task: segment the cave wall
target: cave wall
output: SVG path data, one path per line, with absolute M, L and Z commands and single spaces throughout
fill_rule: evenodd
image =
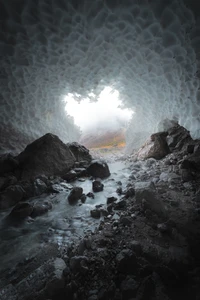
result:
M 73 120 L 64 111 L 65 104 L 62 98 L 68 93 L 76 93 L 86 98 L 92 91 L 96 96 L 108 85 L 118 90 L 125 106 L 134 109 L 135 113 L 127 132 L 127 140 L 129 145 L 133 145 L 138 132 L 142 141 L 149 133 L 156 131 L 160 122 L 166 118 L 175 119 L 190 131 L 194 138 L 200 137 L 200 89 L 199 76 L 200 32 L 200 22 L 186 2 L 177 0 L 165 1 L 158 0 L 124 1 L 99 0 L 95 1 L 37 0 L 0 0 L 0 18 L 1 22 L 0 39 L 0 129 L 0 151 L 11 150 L 20 150 L 29 142 L 47 132 L 51 132 L 58 135 L 63 141 L 77 140 L 80 134 L 79 129 L 73 124 Z

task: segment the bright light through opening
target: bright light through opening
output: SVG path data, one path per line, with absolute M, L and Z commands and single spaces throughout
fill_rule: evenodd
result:
M 126 128 L 132 116 L 133 111 L 128 109 L 122 108 L 122 102 L 119 98 L 119 92 L 116 90 L 114 90 L 110 87 L 105 87 L 98 97 L 96 102 L 91 102 L 91 98 L 95 99 L 95 96 L 92 92 L 89 96 L 90 98 L 81 99 L 80 103 L 75 100 L 78 96 L 80 99 L 80 95 L 69 94 L 65 97 L 66 105 L 66 112 L 74 118 L 74 123 L 80 128 L 83 133 L 89 132 L 93 132 L 98 129 L 109 130 L 117 130 L 120 128 Z

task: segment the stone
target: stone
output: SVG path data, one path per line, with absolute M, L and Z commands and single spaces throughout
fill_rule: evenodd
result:
M 19 161 L 21 172 L 21 179 L 31 179 L 37 177 L 42 174 L 47 176 L 56 175 L 62 175 L 69 171 L 74 164 L 76 160 L 74 156 L 70 150 L 69 147 L 64 144 L 57 136 L 50 133 L 48 133 L 43 136 L 27 146 L 24 151 L 17 156 L 17 160 Z
M 95 210 L 91 210 L 90 213 L 91 217 L 96 218 L 100 218 L 101 217 L 101 213 L 100 209 L 93 209 Z
M 46 184 L 41 179 L 37 178 L 34 182 L 34 193 L 37 197 L 38 196 L 42 194 L 47 192 L 48 190 L 48 188 Z
M 52 204 L 50 202 L 46 201 L 43 203 L 38 203 L 33 206 L 33 211 L 32 209 L 31 217 L 33 218 L 43 215 L 48 212 L 48 211 L 52 209 Z
M 172 233 L 172 229 L 169 225 L 165 223 L 160 223 L 162 224 L 159 224 L 158 223 L 157 228 L 161 233 L 166 234 L 164 233 L 168 234 L 171 234 Z
M 73 143 L 67 143 L 67 145 L 75 157 L 77 162 L 81 162 L 83 165 L 83 160 L 84 162 L 84 166 L 86 162 L 89 163 L 90 163 L 92 159 L 92 157 L 89 153 L 89 150 L 87 148 L 80 144 L 76 142 L 71 142 Z
M 139 284 L 132 278 L 128 276 L 127 276 L 125 280 L 122 281 L 120 288 L 122 295 L 122 300 L 127 300 L 135 297 L 136 295 Z
M 9 186 L 7 189 L 0 193 L 0 209 L 6 209 L 13 206 L 17 203 L 21 201 L 24 197 L 25 193 L 23 189 L 20 185 L 12 185 L 14 186 Z
M 170 128 L 168 130 L 167 142 L 169 147 L 172 151 L 176 149 L 177 150 L 183 150 L 192 140 L 189 131 L 188 131 L 183 127 L 177 124 L 174 126 L 173 126 Z
M 22 219 L 27 217 L 30 216 L 33 210 L 33 206 L 31 204 L 24 202 L 22 203 L 18 203 L 12 210 L 9 215 L 9 217 L 16 219 Z
M 107 205 L 112 203 L 118 200 L 117 199 L 117 198 L 113 196 L 109 196 L 111 197 L 107 197 Z
M 145 209 L 149 209 L 157 213 L 158 214 L 165 214 L 165 210 L 164 205 L 156 192 L 155 185 L 151 182 L 137 182 L 135 185 L 135 193 L 136 203 L 139 204 L 145 203 Z
M 85 194 L 82 194 L 80 200 L 81 198 L 81 202 L 84 203 L 85 203 L 85 202 L 87 198 Z
M 117 268 L 119 272 L 127 274 L 134 274 L 138 265 L 136 256 L 134 252 L 128 249 L 124 249 L 118 254 L 117 254 L 116 258 Z
M 132 187 L 131 187 L 127 189 L 124 194 L 125 194 L 125 198 L 134 197 L 135 195 L 135 189 Z
M 171 152 L 170 151 L 166 140 L 167 133 L 165 132 L 162 132 L 158 133 L 151 135 L 150 139 L 148 139 L 146 143 L 141 147 L 137 153 L 137 158 L 140 159 L 149 159 L 147 158 L 161 159 Z
M 77 176 L 77 174 L 74 170 L 70 170 L 70 171 L 66 173 L 66 174 L 62 176 L 63 179 L 69 182 L 70 181 L 75 180 Z
M 100 182 L 102 181 L 96 180 L 92 182 L 92 186 L 93 192 L 98 192 L 103 191 L 104 185 Z
M 131 240 L 129 247 L 130 245 L 130 249 L 134 251 L 136 255 L 140 255 L 142 252 L 142 247 L 140 242 L 133 240 L 132 242 Z
M 91 192 L 90 192 L 85 195 L 88 197 L 94 199 L 94 194 Z
M 181 180 L 184 182 L 192 181 L 194 179 L 194 175 L 193 174 L 190 170 L 186 169 L 181 169 Z
M 122 187 L 118 187 L 116 191 L 117 194 L 120 195 L 123 193 Z
M 194 144 L 191 144 L 187 145 L 187 151 L 190 155 L 191 154 L 194 152 L 195 145 Z
M 78 201 L 81 197 L 83 193 L 83 189 L 80 187 L 74 187 L 70 192 L 69 197 L 68 195 L 68 199 L 69 203 L 74 203 Z
M 133 222 L 132 218 L 128 216 L 123 216 L 125 217 L 121 217 L 120 222 L 122 224 L 125 226 L 130 226 Z
M 18 181 L 16 177 L 12 175 L 4 177 L 0 177 L 0 190 L 6 189 L 8 186 L 17 184 L 17 180 Z
M 86 271 L 87 269 L 88 258 L 85 256 L 75 256 L 71 258 L 70 261 L 69 265 L 72 272 L 74 273 L 83 272 L 81 271 Z
M 115 203 L 115 207 L 113 207 L 117 210 L 120 210 L 126 207 L 127 204 L 126 203 L 125 199 L 120 200 L 119 202 Z
M 100 179 L 106 178 L 110 176 L 110 173 L 109 168 L 106 162 L 102 160 L 93 160 L 90 165 L 87 169 L 88 174 L 94 177 L 95 178 L 102 178 Z

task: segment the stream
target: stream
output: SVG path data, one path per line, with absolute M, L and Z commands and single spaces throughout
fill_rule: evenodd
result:
M 38 250 L 45 244 L 50 243 L 56 244 L 60 247 L 67 247 L 74 241 L 86 234 L 95 230 L 101 219 L 95 219 L 90 217 L 90 210 L 94 209 L 96 205 L 105 204 L 108 196 L 114 196 L 120 199 L 115 190 L 119 187 L 118 183 L 120 180 L 124 189 L 131 171 L 129 162 L 118 161 L 109 163 L 109 167 L 111 175 L 107 179 L 101 180 L 104 185 L 104 190 L 101 192 L 95 193 L 95 198 L 93 199 L 87 197 L 86 201 L 83 205 L 80 200 L 75 206 L 69 205 L 67 198 L 70 190 L 62 187 L 59 194 L 43 195 L 27 201 L 30 202 L 36 199 L 40 201 L 48 201 L 52 203 L 52 209 L 44 215 L 34 219 L 28 218 L 21 223 L 15 224 L 7 224 L 5 221 L 6 216 L 10 213 L 11 209 L 0 213 L 0 271 L 13 267 L 25 259 L 29 259 L 37 254 Z M 92 192 L 92 181 L 87 178 L 84 182 L 77 180 L 72 183 L 72 186 L 79 186 L 83 188 L 83 193 Z

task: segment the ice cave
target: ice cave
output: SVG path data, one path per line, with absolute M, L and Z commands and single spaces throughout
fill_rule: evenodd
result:
M 176 300 L 200 299 L 200 186 L 200 4 L 194 0 L 0 0 L 0 239 L 0 300 L 7 300 L 113 300 Z

